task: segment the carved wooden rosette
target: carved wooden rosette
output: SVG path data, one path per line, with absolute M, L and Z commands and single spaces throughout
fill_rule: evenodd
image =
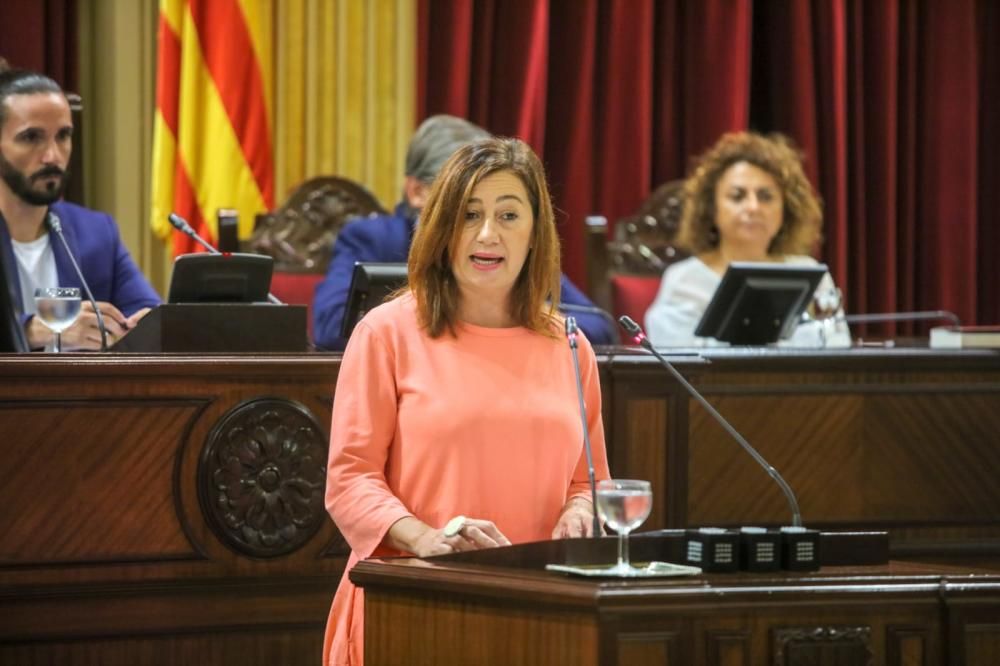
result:
M 197 476 L 199 502 L 210 529 L 229 548 L 252 557 L 269 558 L 285 555 L 303 547 L 327 519 L 324 504 L 325 472 L 327 448 L 325 434 L 310 411 L 292 400 L 263 398 L 244 402 L 223 415 L 208 436 L 199 461 Z

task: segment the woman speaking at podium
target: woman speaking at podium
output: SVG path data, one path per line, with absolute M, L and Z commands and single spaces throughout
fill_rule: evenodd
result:
M 817 265 L 810 255 L 821 238 L 822 214 L 820 202 L 803 170 L 801 156 L 789 139 L 778 134 L 766 136 L 750 132 L 724 134 L 715 145 L 697 159 L 696 167 L 684 184 L 684 208 L 676 244 L 694 255 L 666 268 L 657 297 L 646 314 L 646 333 L 656 347 L 707 346 L 722 344 L 711 338 L 696 338 L 694 332 L 731 262 L 766 262 L 799 265 Z M 799 326 L 785 345 L 805 347 L 850 347 L 850 333 L 844 329 L 827 335 L 822 322 L 815 321 Z M 825 275 L 816 291 L 818 304 L 833 301 L 832 310 L 840 310 L 839 294 L 829 273 Z
M 589 535 L 593 517 L 572 357 L 557 310 L 560 274 L 558 237 L 542 165 L 528 146 L 517 139 L 488 138 L 459 149 L 444 166 L 423 209 L 408 262 L 408 290 L 373 310 L 358 324 L 348 343 L 338 378 L 332 420 L 326 499 L 327 508 L 352 549 L 347 571 L 361 558 L 405 554 L 426 556 L 548 539 Z M 363 661 L 363 595 L 344 573 L 331 610 L 324 648 L 325 663 L 358 665 Z M 583 388 L 597 479 L 608 478 L 596 360 L 588 342 L 580 343 Z

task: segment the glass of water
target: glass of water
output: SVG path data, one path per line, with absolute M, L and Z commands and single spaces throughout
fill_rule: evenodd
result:
M 605 524 L 618 533 L 618 563 L 608 572 L 614 575 L 625 576 L 639 575 L 640 571 L 630 565 L 628 541 L 629 533 L 641 525 L 649 515 L 652 507 L 652 494 L 650 482 L 641 480 L 611 479 L 599 481 L 596 489 L 598 514 Z
M 61 352 L 61 333 L 71 326 L 79 316 L 81 309 L 81 296 L 80 289 L 76 288 L 52 287 L 54 288 L 38 288 L 35 292 L 36 317 L 47 327 L 55 333 L 54 352 Z
M 837 287 L 819 288 L 814 294 L 812 303 L 813 313 L 813 318 L 819 322 L 819 334 L 822 347 L 826 347 L 829 340 L 836 332 L 837 323 L 836 319 L 842 307 L 842 291 Z

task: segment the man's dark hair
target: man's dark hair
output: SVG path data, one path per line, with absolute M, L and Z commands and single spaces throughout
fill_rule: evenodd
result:
M 49 77 L 32 71 L 16 69 L 10 69 L 5 71 L 0 70 L 0 128 L 5 123 L 7 115 L 6 99 L 12 95 L 27 94 L 52 93 L 65 94 L 59 84 Z

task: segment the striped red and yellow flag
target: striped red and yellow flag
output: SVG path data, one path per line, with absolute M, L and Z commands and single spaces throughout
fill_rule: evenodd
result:
M 173 231 L 166 218 L 172 210 L 189 221 L 198 233 L 210 239 L 217 239 L 216 220 L 218 208 L 233 208 L 239 212 L 241 238 L 247 236 L 252 229 L 255 214 L 273 209 L 273 162 L 270 103 L 273 74 L 272 0 L 160 0 L 157 105 L 154 126 L 152 202 L 152 227 L 164 241 L 173 234 L 174 255 L 200 250 L 190 239 Z

